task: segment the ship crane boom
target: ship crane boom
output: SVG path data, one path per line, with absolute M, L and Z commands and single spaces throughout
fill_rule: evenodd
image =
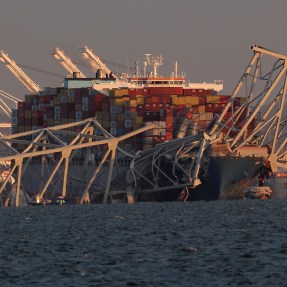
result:
M 17 65 L 15 61 L 10 58 L 7 53 L 5 53 L 2 49 L 0 52 L 0 60 L 7 68 L 30 92 L 35 93 L 39 93 L 41 90 L 39 86 L 34 82 L 32 80 L 26 73 L 24 73 L 22 69 Z
M 112 73 L 112 71 L 102 62 L 98 56 L 94 54 L 92 50 L 86 46 L 82 47 L 79 48 L 84 58 L 88 60 L 89 62 L 90 63 L 95 66 L 99 69 L 102 69 L 105 74 L 111 75 Z M 115 75 L 114 77 L 117 79 L 117 78 Z
M 65 55 L 63 51 L 56 47 L 56 48 L 50 50 L 51 55 L 68 71 L 72 76 L 74 72 L 78 72 L 80 78 L 86 78 L 86 77 L 77 67 L 72 61 L 70 58 Z

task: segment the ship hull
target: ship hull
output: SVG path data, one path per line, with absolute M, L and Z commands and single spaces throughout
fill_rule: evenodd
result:
M 201 184 L 194 188 L 188 188 L 188 190 L 181 188 L 177 188 L 165 190 L 153 191 L 146 192 L 142 190 L 138 191 L 136 198 L 136 201 L 156 201 L 160 202 L 167 201 L 186 201 L 207 200 L 230 199 L 244 199 L 244 190 L 258 175 L 264 162 L 264 158 L 246 157 L 212 157 L 209 162 L 208 169 L 205 175 L 200 178 Z

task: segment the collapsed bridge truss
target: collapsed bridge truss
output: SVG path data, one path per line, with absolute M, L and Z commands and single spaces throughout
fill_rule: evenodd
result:
M 78 175 L 82 183 L 82 190 L 79 203 L 83 203 L 92 185 L 101 172 L 104 167 L 108 167 L 102 203 L 107 203 L 109 195 L 111 182 L 115 163 L 120 157 L 133 157 L 120 148 L 119 144 L 125 140 L 137 134 L 153 128 L 154 124 L 116 138 L 101 127 L 94 117 L 83 121 L 32 131 L 0 137 L 0 144 L 1 148 L 0 161 L 3 166 L 10 166 L 9 171 L 2 179 L 2 184 L 0 188 L 0 194 L 3 205 L 8 206 L 11 198 L 15 197 L 15 206 L 19 206 L 20 191 L 29 194 L 29 191 L 25 191 L 22 181 L 29 166 L 36 159 L 40 159 L 41 165 L 41 169 L 34 168 L 33 172 L 38 173 L 38 177 L 41 178 L 40 186 L 37 187 L 36 195 L 40 201 L 44 199 L 47 193 L 51 192 L 51 189 L 56 188 L 60 189 L 58 193 L 64 198 L 67 194 L 67 183 L 69 176 L 69 169 L 79 150 L 85 150 L 86 155 L 83 167 L 83 175 Z M 96 167 L 89 166 L 87 156 L 91 155 L 91 151 L 96 154 L 100 160 Z M 52 162 L 53 171 L 48 174 L 44 172 L 47 161 Z M 86 169 L 93 169 L 92 175 L 88 179 Z M 15 183 L 13 179 L 13 188 L 6 190 L 14 176 L 15 177 Z
M 250 148 L 248 156 L 254 156 L 264 146 L 268 152 L 263 155 L 271 165 L 273 173 L 279 168 L 287 168 L 286 92 L 287 86 L 287 57 L 255 45 L 252 49 L 254 54 L 235 89 L 221 114 L 212 121 L 204 131 L 200 131 L 197 135 L 172 140 L 158 145 L 154 148 L 146 151 L 140 151 L 132 156 L 118 147 L 119 143 L 137 134 L 153 128 L 153 124 L 123 136 L 116 138 L 103 129 L 95 119 L 88 120 L 0 138 L 0 144 L 9 151 L 0 156 L 2 162 L 12 161 L 10 173 L 3 181 L 0 191 L 0 196 L 4 192 L 13 174 L 16 174 L 15 189 L 15 205 L 19 206 L 19 195 L 21 188 L 24 188 L 21 181 L 30 162 L 35 157 L 41 158 L 41 165 L 40 178 L 44 176 L 44 163 L 48 156 L 52 156 L 54 160 L 54 171 L 41 184 L 37 193 L 42 200 L 49 191 L 51 185 L 55 188 L 61 183 L 60 194 L 65 197 L 67 192 L 67 183 L 69 176 L 69 167 L 75 156 L 77 150 L 93 148 L 101 153 L 101 160 L 89 178 L 83 175 L 80 203 L 84 202 L 93 184 L 104 166 L 108 167 L 107 174 L 107 181 L 104 186 L 102 202 L 107 204 L 111 191 L 114 164 L 120 156 L 129 157 L 131 163 L 127 172 L 126 185 L 123 189 L 132 189 L 131 193 L 135 195 L 139 192 L 148 192 L 162 190 L 170 190 L 175 188 L 196 187 L 201 184 L 200 175 L 204 174 L 208 166 L 207 152 L 214 144 L 221 143 L 226 147 L 222 156 L 231 155 L 240 157 L 244 147 Z M 21 152 L 15 148 L 16 144 L 26 145 Z M 62 139 L 69 136 L 73 139 L 66 142 Z M 5 206 L 13 192 L 6 196 Z M 145 182 L 141 185 L 137 185 L 138 181 Z M 56 173 L 59 179 L 54 180 Z M 33 140 L 26 138 L 33 136 Z M 78 131 L 72 130 L 78 127 Z
M 253 56 L 225 107 L 222 113 L 213 119 L 206 130 L 193 137 L 186 137 L 182 139 L 164 143 L 156 146 L 153 151 L 142 152 L 141 156 L 134 158 L 131 165 L 130 183 L 134 186 L 135 193 L 153 192 L 184 187 L 194 188 L 201 184 L 199 173 L 205 174 L 208 159 L 211 155 L 207 153 L 208 148 L 220 142 L 228 146 L 228 156 L 242 156 L 242 154 L 249 156 L 264 156 L 274 172 L 279 168 L 287 168 L 287 129 L 286 125 L 287 115 L 286 100 L 287 78 L 287 57 L 258 46 L 252 46 Z M 168 175 L 166 171 L 166 164 L 160 164 L 168 159 L 172 164 Z M 178 177 L 179 170 L 183 178 Z M 221 156 L 227 156 L 224 152 Z

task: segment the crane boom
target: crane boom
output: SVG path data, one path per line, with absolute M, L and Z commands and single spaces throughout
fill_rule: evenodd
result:
M 30 92 L 35 93 L 39 93 L 41 90 L 39 86 L 34 82 L 31 79 L 28 75 L 24 73 L 22 69 L 15 63 L 15 61 L 10 58 L 7 53 L 5 53 L 2 49 L 0 52 L 0 60 L 7 68 L 7 69 L 11 71 L 11 72 Z
M 50 52 L 53 57 L 71 74 L 75 73 L 73 72 L 78 72 L 81 79 L 82 78 L 86 78 L 86 77 L 77 67 L 71 60 L 70 58 L 65 55 L 63 51 L 56 47 L 57 48 L 51 49 L 50 48 Z
M 111 75 L 112 73 L 113 72 L 109 69 L 107 67 L 100 59 L 99 57 L 95 55 L 91 49 L 86 46 L 82 47 L 80 47 L 79 50 L 80 50 L 82 54 L 85 59 L 89 60 L 89 62 L 96 66 L 98 68 L 103 70 L 105 74 Z M 114 77 L 117 79 L 117 78 L 115 75 Z

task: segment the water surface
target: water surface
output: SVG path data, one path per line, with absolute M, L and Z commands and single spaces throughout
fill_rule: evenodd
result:
M 153 286 L 285 286 L 287 265 L 287 200 L 239 200 L 235 201 L 193 202 L 187 203 L 139 203 L 131 205 L 52 206 L 0 209 L 1 232 L 0 275 L 0 286 Z

